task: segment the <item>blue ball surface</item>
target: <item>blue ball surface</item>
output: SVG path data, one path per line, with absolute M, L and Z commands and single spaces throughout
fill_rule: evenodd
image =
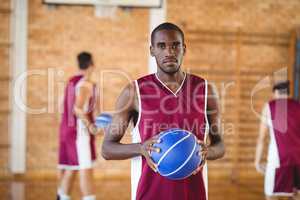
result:
M 100 115 L 96 117 L 95 122 L 96 127 L 100 128 L 104 128 L 108 126 L 112 121 L 112 117 L 111 115 L 106 113 L 104 113 L 100 114 Z
M 158 172 L 163 176 L 169 179 L 174 180 L 178 180 L 186 178 L 190 176 L 197 168 L 201 162 L 201 158 L 198 154 L 201 149 L 200 145 L 197 143 L 197 139 L 195 135 L 185 130 L 181 129 L 170 129 L 159 134 L 160 143 L 155 144 L 152 146 L 160 148 L 160 152 L 151 152 L 151 158 L 157 165 Z

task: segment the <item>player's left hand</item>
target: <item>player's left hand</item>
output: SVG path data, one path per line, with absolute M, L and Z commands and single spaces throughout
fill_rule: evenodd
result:
M 92 123 L 90 124 L 89 124 L 88 128 L 89 132 L 93 135 L 97 135 L 99 133 L 100 129 L 99 129 Z
M 201 162 L 197 169 L 191 174 L 195 175 L 202 170 L 203 166 L 205 165 L 208 151 L 208 146 L 203 142 L 199 140 L 197 141 L 198 143 L 201 147 L 201 151 L 198 152 L 200 153 L 198 153 L 201 158 L 202 161 Z
M 145 158 L 147 163 L 151 169 L 155 172 L 157 172 L 157 164 L 152 160 L 151 155 L 151 151 L 160 152 L 160 149 L 156 147 L 152 146 L 156 143 L 160 143 L 160 139 L 159 141 L 158 136 L 155 136 L 147 140 L 143 143 L 141 145 L 141 153 Z
M 265 174 L 265 168 L 266 168 L 265 164 L 259 163 L 255 163 L 255 165 L 256 171 L 262 174 Z

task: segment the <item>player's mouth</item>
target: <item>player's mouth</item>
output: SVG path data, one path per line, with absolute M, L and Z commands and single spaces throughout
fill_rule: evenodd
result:
M 168 59 L 164 59 L 163 62 L 164 63 L 177 63 L 177 59 L 175 58 L 166 58 Z

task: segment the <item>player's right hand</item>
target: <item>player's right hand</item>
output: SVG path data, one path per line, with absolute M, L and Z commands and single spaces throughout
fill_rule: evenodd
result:
M 95 125 L 92 123 L 88 125 L 88 129 L 91 134 L 93 135 L 97 135 L 99 132 L 98 128 L 95 126 L 97 125 Z
M 144 157 L 145 158 L 147 163 L 152 170 L 156 172 L 157 172 L 157 167 L 156 163 L 154 163 L 150 156 L 151 151 L 160 152 L 160 149 L 156 147 L 152 146 L 155 144 L 160 142 L 158 138 L 159 137 L 154 136 L 154 137 L 147 140 L 142 144 L 141 145 L 141 153 Z
M 266 168 L 264 164 L 260 163 L 255 163 L 255 165 L 256 171 L 262 174 L 265 174 L 265 168 Z
M 202 160 L 200 164 L 197 168 L 192 174 L 195 175 L 202 170 L 202 169 L 206 162 L 208 150 L 208 147 L 203 141 L 197 140 L 197 142 L 201 147 L 201 151 L 197 154 L 200 156 L 201 160 Z

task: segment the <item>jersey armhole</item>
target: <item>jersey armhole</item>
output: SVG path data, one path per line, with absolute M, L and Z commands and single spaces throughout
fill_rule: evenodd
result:
M 138 110 L 139 108 L 138 113 L 138 117 L 136 123 L 134 127 L 134 129 L 138 128 L 140 122 L 142 109 L 141 102 L 140 92 L 138 84 L 138 82 L 139 81 L 135 80 L 136 96 L 137 94 L 138 102 Z
M 205 94 L 204 99 L 205 103 L 204 108 L 205 124 L 205 129 L 204 142 L 207 143 L 207 138 L 209 137 L 207 137 L 209 133 L 209 123 L 207 115 L 207 101 L 208 87 L 208 83 L 206 79 L 204 80 L 205 82 Z

